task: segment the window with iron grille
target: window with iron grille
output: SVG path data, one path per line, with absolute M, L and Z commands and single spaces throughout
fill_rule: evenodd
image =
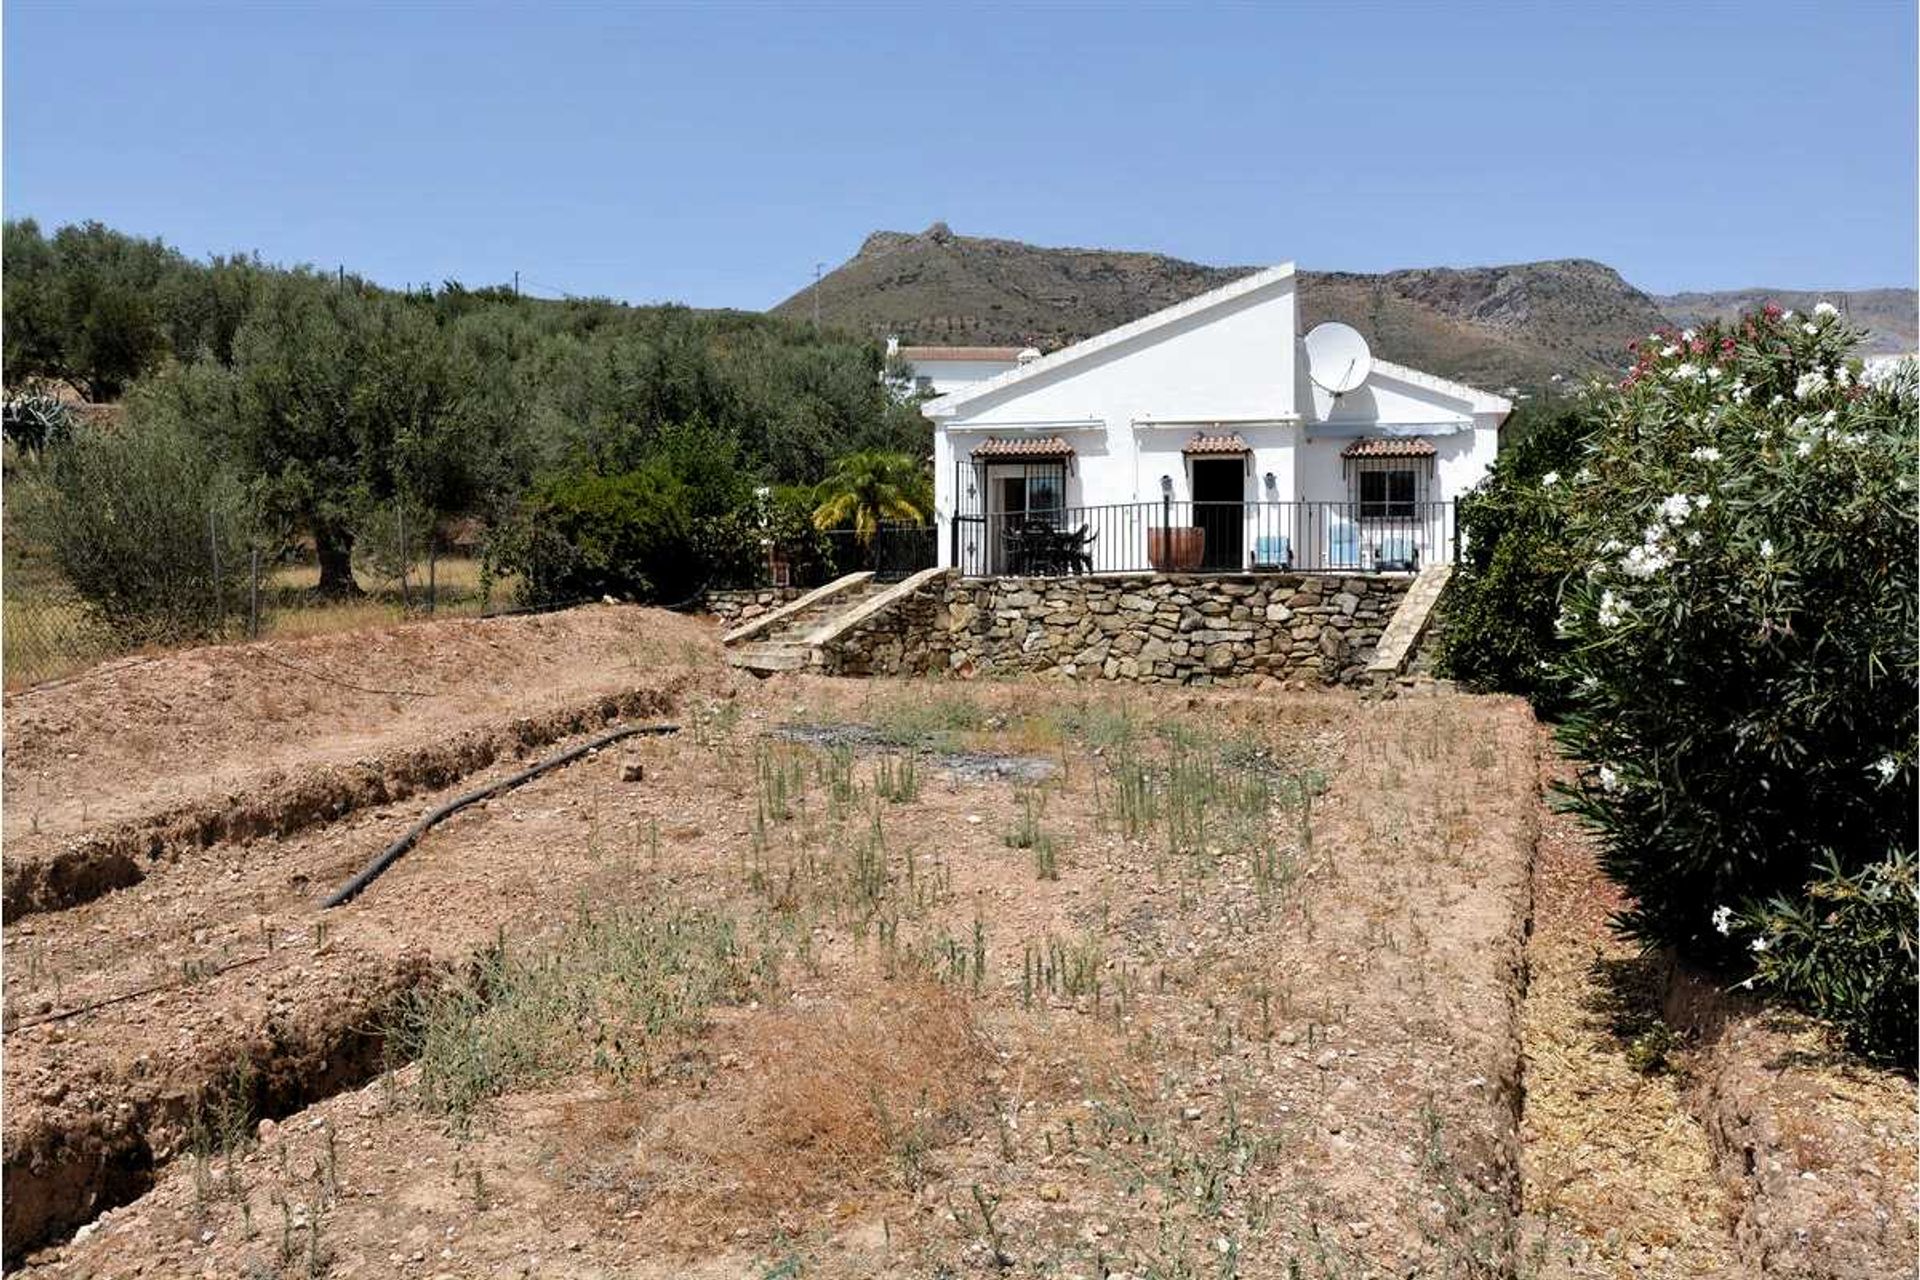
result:
M 1361 469 L 1357 476 L 1359 509 L 1362 518 L 1391 518 L 1412 517 L 1417 511 L 1418 471 L 1411 467 Z

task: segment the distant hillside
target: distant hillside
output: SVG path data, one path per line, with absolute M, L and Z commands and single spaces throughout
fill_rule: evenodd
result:
M 869 336 L 899 335 L 904 341 L 941 344 L 1022 344 L 1053 350 L 1231 281 L 1258 268 L 1205 266 L 1153 253 L 1031 246 L 1017 241 L 956 235 L 942 222 L 921 233 L 875 232 L 854 257 L 821 280 L 819 302 L 823 322 Z M 1626 343 L 1669 321 L 1662 307 L 1600 262 L 1572 259 L 1464 269 L 1430 268 L 1371 274 L 1302 271 L 1300 293 L 1305 325 L 1336 318 L 1359 327 L 1383 358 L 1492 389 L 1539 386 L 1553 376 L 1615 372 L 1627 363 Z M 811 286 L 773 308 L 775 313 L 803 319 L 814 312 Z M 1911 335 L 1912 290 L 1852 295 L 1853 299 L 1905 294 Z M 1713 299 L 1736 295 L 1681 295 Z
M 1690 324 L 1710 319 L 1725 319 L 1773 301 L 1803 313 L 1823 299 L 1840 307 L 1853 322 L 1869 328 L 1868 351 L 1876 353 L 1908 353 L 1920 349 L 1920 326 L 1915 319 L 1920 297 L 1913 288 L 1813 291 L 1756 288 L 1721 292 L 1688 292 L 1657 296 L 1654 301 L 1677 323 Z

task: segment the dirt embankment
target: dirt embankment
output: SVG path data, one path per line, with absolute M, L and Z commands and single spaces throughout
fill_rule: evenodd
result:
M 655 610 L 595 607 L 536 617 L 460 621 L 293 642 L 210 648 L 107 669 L 57 687 L 15 695 L 6 701 L 4 913 L 7 918 L 66 907 L 136 882 L 186 850 L 291 833 L 349 812 L 446 785 L 470 772 L 617 717 L 658 714 L 684 687 L 715 686 L 711 626 Z
M 1607 920 L 1625 901 L 1597 868 L 1594 837 L 1572 816 L 1547 807 L 1535 867 L 1535 913 L 1525 1025 L 1527 1095 L 1523 1124 L 1523 1184 L 1529 1259 L 1545 1277 L 1839 1277 L 1887 1280 L 1913 1275 L 1916 1241 L 1914 1086 L 1911 1078 L 1851 1061 L 1812 1023 L 1731 992 L 1617 936 Z M 1572 776 L 1543 728 L 1542 785 Z

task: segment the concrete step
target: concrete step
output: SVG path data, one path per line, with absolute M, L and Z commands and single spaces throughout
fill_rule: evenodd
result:
M 730 665 L 760 674 L 803 670 L 810 664 L 811 650 L 805 644 L 765 642 L 727 650 L 727 660 Z
M 782 622 L 780 626 L 761 638 L 764 643 L 799 643 L 816 630 L 884 589 L 887 584 L 880 584 L 870 581 L 838 594 L 829 599 L 801 610 Z

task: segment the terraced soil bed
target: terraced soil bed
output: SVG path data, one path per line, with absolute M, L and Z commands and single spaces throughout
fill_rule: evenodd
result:
M 447 622 L 292 641 L 216 647 L 116 663 L 55 686 L 8 695 L 5 702 L 4 907 L 7 919 L 74 904 L 135 882 L 186 852 L 218 843 L 289 834 L 363 806 L 398 800 L 616 717 L 650 714 L 690 678 L 710 679 L 712 625 L 659 611 L 598 605 L 551 615 Z
M 679 737 L 623 744 L 450 820 L 349 906 L 322 915 L 314 901 L 445 791 L 367 807 L 295 834 L 191 850 L 166 874 L 8 929 L 9 1013 L 6 1095 L 9 1207 L 22 1171 L 81 1220 L 51 1217 L 12 1260 L 57 1275 L 1289 1274 L 1501 1274 L 1515 1257 L 1520 978 L 1536 800 L 1534 729 L 1518 704 L 1438 695 L 1370 705 L 1346 695 L 1088 693 L 1066 686 L 716 679 L 678 690 Z M 82 1205 L 62 1189 L 124 1133 L 123 1182 Z M 941 768 L 955 752 L 1049 760 L 1045 779 Z M 783 742 L 783 725 L 866 725 L 878 741 Z M 131 998 L 29 1028 L 45 1001 L 62 1010 L 131 993 Z

